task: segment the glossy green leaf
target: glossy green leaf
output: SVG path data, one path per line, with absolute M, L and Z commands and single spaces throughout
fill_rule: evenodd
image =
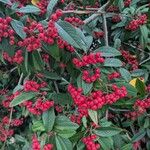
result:
M 37 7 L 32 5 L 27 5 L 24 7 L 19 8 L 21 9 L 16 10 L 17 12 L 24 13 L 39 13 L 40 11 L 41 10 Z
M 104 46 L 99 48 L 94 52 L 101 52 L 101 56 L 108 57 L 116 56 L 120 56 L 121 54 L 118 50 L 112 47 L 108 46 Z
M 109 137 L 119 134 L 122 130 L 122 129 L 114 127 L 101 127 L 101 128 L 94 130 L 94 132 L 95 134 L 100 136 L 103 137 Z
M 10 107 L 13 107 L 18 105 L 24 102 L 33 98 L 35 98 L 35 96 L 39 93 L 31 92 L 26 92 L 28 93 L 23 92 L 22 93 L 13 99 L 10 104 Z
M 97 125 L 98 125 L 98 116 L 97 111 L 91 110 L 89 108 L 88 113 L 92 121 Z
M 55 119 L 55 115 L 54 108 L 50 108 L 50 109 L 42 114 L 42 117 L 43 123 L 47 132 L 51 131 L 54 125 Z
M 123 65 L 121 61 L 119 59 L 113 58 L 106 58 L 104 64 L 104 66 L 109 67 L 121 67 Z
M 128 82 L 131 81 L 132 77 L 131 79 L 131 74 L 130 73 L 127 69 L 121 68 L 119 70 L 121 75 L 125 80 L 126 81 Z
M 13 19 L 11 22 L 11 24 L 16 33 L 23 39 L 26 38 L 26 34 L 23 29 L 24 27 L 23 23 L 20 21 Z

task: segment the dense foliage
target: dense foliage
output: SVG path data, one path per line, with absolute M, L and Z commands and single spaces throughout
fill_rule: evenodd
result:
M 0 149 L 5 150 L 84 150 L 150 150 L 150 84 L 149 80 L 150 68 L 150 7 L 149 0 L 46 0 L 0 0 L 0 114 Z

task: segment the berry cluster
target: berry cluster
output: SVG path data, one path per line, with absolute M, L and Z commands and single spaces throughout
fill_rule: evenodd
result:
M 32 137 L 32 150 L 41 150 L 40 144 L 38 140 L 36 135 L 35 135 L 33 136 Z
M 11 123 L 9 120 L 10 120 L 8 116 L 4 116 L 2 120 L 2 123 L 5 125 L 9 124 L 10 122 L 10 126 L 17 127 L 23 124 L 23 118 L 13 119 L 11 119 Z
M 58 37 L 57 40 L 57 44 L 60 49 L 64 49 L 64 48 L 70 52 L 74 52 L 75 51 L 74 47 L 73 47 L 70 45 L 60 37 Z
M 75 58 L 73 60 L 74 65 L 78 68 L 92 64 L 103 63 L 104 62 L 104 58 L 101 57 L 101 53 L 97 52 L 98 53 L 91 53 L 88 55 L 83 56 L 81 59 L 82 60 Z
M 9 38 L 10 39 L 9 43 L 10 45 L 14 45 L 15 43 L 15 39 L 14 35 L 15 33 L 13 29 L 11 28 L 10 24 L 12 20 L 12 18 L 11 17 L 8 17 L 4 18 L 0 18 L 0 43 L 2 40 L 2 38 Z
M 47 54 L 42 54 L 42 58 L 45 63 L 48 63 L 49 61 L 49 55 Z
M 119 15 L 114 15 L 112 18 L 112 22 L 117 23 L 121 21 L 121 16 Z
M 126 95 L 127 97 L 127 92 L 126 87 L 122 86 L 123 87 L 119 88 L 115 85 L 112 85 L 112 88 L 114 92 L 113 92 L 109 94 L 105 95 L 105 98 L 106 104 L 112 104 L 116 102 L 118 100 L 125 97 Z
M 51 20 L 55 22 L 63 15 L 63 13 L 61 9 L 57 9 L 56 11 L 57 12 L 51 15 Z
M 146 110 L 150 108 L 150 98 L 147 98 L 143 100 L 137 100 L 134 105 L 133 107 L 135 111 L 127 113 L 124 115 L 128 118 L 132 118 L 130 119 L 134 120 L 139 116 L 141 116 L 144 112 L 145 114 Z
M 88 70 L 84 70 L 83 73 L 82 78 L 85 82 L 90 83 L 96 81 L 99 77 L 100 79 L 100 69 L 98 68 L 97 67 L 94 71 L 94 73 L 91 77 L 89 71 Z
M 5 142 L 6 141 L 8 137 L 10 137 L 14 134 L 14 130 L 12 129 L 5 129 L 6 126 L 4 124 L 0 123 L 0 140 L 1 142 Z
M 118 12 L 119 11 L 119 7 L 112 5 L 107 8 L 107 12 Z
M 108 74 L 108 79 L 111 80 L 115 78 L 119 78 L 121 76 L 120 73 L 116 72 L 112 72 L 114 73 Z
M 25 82 L 24 87 L 24 91 L 27 92 L 31 91 L 36 92 L 38 92 L 40 88 L 40 84 L 39 84 L 35 81 L 29 80 Z
M 140 16 L 138 16 L 138 18 L 131 21 L 125 28 L 128 30 L 133 31 L 137 30 L 140 26 L 146 24 L 147 22 L 147 16 L 148 15 L 144 14 Z
M 124 6 L 127 7 L 129 7 L 132 1 L 133 0 L 125 0 L 124 2 Z
M 131 55 L 128 51 L 122 50 L 121 52 L 124 59 L 128 61 L 126 62 L 131 65 L 132 70 L 138 69 L 139 64 L 135 56 Z
M 22 55 L 22 50 L 18 50 L 15 54 L 15 55 L 11 57 L 12 56 L 8 56 L 10 55 L 6 52 L 3 52 L 3 59 L 7 61 L 12 64 L 13 63 L 21 64 L 24 60 L 24 57 Z
M 27 101 L 23 103 L 23 106 L 25 106 L 29 112 L 35 115 L 41 115 L 41 114 L 49 109 L 54 106 L 54 101 L 50 100 L 43 101 L 43 99 L 42 98 L 38 98 L 35 103 L 32 101 Z
M 127 91 L 125 87 L 118 88 L 116 85 L 113 85 L 112 88 L 114 92 L 113 92 L 109 94 L 105 94 L 101 91 L 95 91 L 90 94 L 91 95 L 86 96 L 82 94 L 82 91 L 84 91 L 80 88 L 76 88 L 71 85 L 68 86 L 68 91 L 73 99 L 74 102 L 78 107 L 79 116 L 77 117 L 75 117 L 71 118 L 78 121 L 76 122 L 80 122 L 79 120 L 84 116 L 88 116 L 88 109 L 97 110 L 103 107 L 104 105 L 109 104 L 115 103 L 118 100 L 126 96 L 127 95 Z
M 47 10 L 48 0 L 41 0 L 36 4 L 37 6 L 40 10 L 40 15 L 44 15 L 45 14 Z
M 66 17 L 65 20 L 66 21 L 77 27 L 83 25 L 84 23 L 81 19 L 74 17 Z
M 53 144 L 48 144 L 44 145 L 44 146 L 43 150 L 52 150 L 53 148 Z
M 96 39 L 104 37 L 104 32 L 102 31 L 96 32 L 98 31 L 94 31 L 93 33 L 95 38 L 98 38 Z
M 86 150 L 98 150 L 100 148 L 100 144 L 96 143 L 95 142 L 96 138 L 97 140 L 97 136 L 94 134 L 83 138 L 82 141 L 86 146 Z

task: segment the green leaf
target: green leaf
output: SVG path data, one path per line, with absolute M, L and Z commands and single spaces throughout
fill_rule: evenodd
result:
M 83 116 L 82 119 L 83 124 L 86 129 L 87 127 L 87 120 L 85 116 Z
M 127 90 L 128 94 L 129 95 L 135 97 L 137 96 L 137 89 L 128 83 L 120 82 L 116 82 L 116 85 L 120 87 L 123 86 L 125 86 Z
M 122 130 L 122 129 L 114 127 L 101 127 L 101 128 L 94 130 L 94 133 L 102 137 L 109 137 L 119 134 Z
M 70 119 L 65 116 L 57 116 L 55 122 L 54 128 L 59 130 L 63 130 L 61 131 L 66 130 L 64 131 L 70 130 L 74 130 L 74 131 L 79 127 L 78 124 L 71 122 Z
M 54 108 L 50 108 L 50 109 L 42 114 L 42 117 L 43 123 L 47 132 L 51 131 L 54 125 L 55 119 L 55 117 Z
M 71 45 L 77 48 L 82 49 L 83 49 L 84 43 L 82 39 L 79 35 L 79 34 L 75 28 L 69 23 L 64 21 L 60 21 L 56 23 L 55 24 L 55 25 L 57 29 L 60 36 Z
M 10 0 L 0 0 L 0 2 L 1 2 L 5 4 L 12 4 Z
M 133 148 L 132 144 L 128 144 L 124 145 L 122 148 L 121 146 L 121 150 L 132 150 L 132 146 Z
M 146 94 L 146 90 L 145 85 L 142 81 L 137 78 L 135 86 L 136 86 L 136 88 L 141 96 L 144 96 Z
M 149 31 L 148 30 L 147 26 L 145 25 L 141 25 L 143 26 L 140 26 L 141 33 L 145 41 L 146 39 L 147 41 Z
M 26 34 L 23 29 L 24 27 L 23 23 L 20 21 L 13 19 L 11 22 L 11 24 L 16 33 L 23 39 L 26 38 Z
M 52 93 L 50 96 L 51 100 L 52 98 L 56 104 L 64 105 L 68 104 L 71 105 L 73 101 L 72 100 L 71 96 L 69 94 L 65 93 Z
M 57 44 L 52 45 L 44 44 L 43 43 L 44 48 L 52 57 L 58 61 L 60 61 L 60 52 Z
M 61 78 L 62 77 L 58 76 L 58 74 L 54 72 L 50 72 L 45 70 L 46 71 L 42 72 L 44 75 L 44 77 L 49 79 L 56 80 L 61 80 Z
M 77 77 L 77 83 L 78 87 L 82 88 L 83 89 L 83 93 L 86 94 L 87 94 L 92 90 L 93 84 L 94 83 L 89 83 L 91 84 L 84 82 L 86 81 L 82 80 L 82 75 L 79 75 L 78 79 Z
M 21 9 L 16 10 L 17 12 L 24 13 L 39 13 L 40 11 L 41 10 L 37 7 L 32 5 L 27 5 L 24 7 L 19 8 Z
M 113 147 L 113 141 L 111 137 L 106 137 L 108 138 L 104 137 L 100 137 L 98 140 L 98 141 L 103 149 L 104 150 L 111 150 Z
M 121 74 L 121 75 L 125 80 L 126 81 L 128 82 L 131 81 L 132 77 L 131 79 L 131 75 L 129 71 L 123 68 L 120 68 L 119 70 Z
M 103 47 L 98 48 L 100 49 L 95 50 L 95 52 L 101 52 L 101 55 L 105 57 L 111 57 L 116 56 L 120 56 L 121 54 L 118 50 L 112 47 L 107 46 L 103 46 Z
M 137 70 L 133 70 L 131 73 L 132 76 L 135 77 L 139 77 L 145 74 L 145 70 L 141 69 L 135 69 Z
M 119 59 L 113 58 L 106 58 L 104 64 L 104 66 L 111 67 L 121 67 L 123 64 L 122 63 Z
M 58 2 L 58 0 L 50 0 L 48 5 L 47 8 L 47 17 L 49 17 L 52 13 L 54 8 Z
M 66 139 L 59 136 L 55 136 L 56 146 L 57 150 L 72 150 L 73 148 L 72 144 L 69 139 Z
M 146 132 L 146 131 L 142 129 L 141 131 L 140 131 L 132 137 L 132 141 L 133 143 L 139 141 L 140 140 L 145 136 Z
M 92 121 L 97 125 L 98 125 L 98 118 L 97 111 L 91 110 L 89 108 L 88 113 Z
M 33 122 L 32 128 L 33 132 L 41 131 L 45 131 L 44 125 L 43 125 L 42 121 L 35 121 L 37 122 Z
M 44 66 L 43 61 L 39 52 L 37 51 L 36 51 L 32 53 L 33 64 L 35 69 L 36 70 L 40 71 L 43 70 Z
M 18 105 L 22 103 L 35 97 L 38 93 L 30 92 L 27 93 L 23 92 L 22 93 L 13 99 L 10 104 L 10 107 L 13 107 Z

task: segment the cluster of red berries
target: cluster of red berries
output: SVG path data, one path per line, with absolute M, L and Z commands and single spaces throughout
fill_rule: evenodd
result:
M 31 101 L 27 101 L 23 103 L 23 106 L 25 106 L 29 112 L 35 115 L 41 115 L 41 114 L 49 109 L 54 106 L 54 101 L 50 100 L 43 101 L 43 99 L 42 98 L 38 98 L 36 101 L 36 102 Z
M 97 136 L 94 134 L 83 138 L 82 141 L 86 146 L 86 150 L 96 150 L 100 149 L 100 144 L 96 143 L 95 142 L 96 138 L 97 140 Z
M 47 54 L 42 54 L 42 58 L 45 63 L 48 63 L 49 61 L 49 55 Z
M 66 21 L 77 27 L 83 25 L 84 23 L 81 19 L 74 17 L 66 17 L 65 20 Z
M 105 95 L 105 98 L 106 104 L 113 104 L 114 103 L 118 100 L 125 97 L 126 95 L 127 97 L 127 92 L 126 87 L 123 86 L 119 88 L 115 85 L 112 85 L 112 88 L 114 92 L 113 92 L 109 94 Z
M 46 13 L 48 4 L 48 0 L 41 0 L 36 4 L 37 6 L 40 10 L 40 15 L 44 15 Z
M 68 86 L 68 91 L 70 94 L 75 104 L 76 105 L 78 106 L 78 110 L 79 114 L 78 118 L 73 117 L 75 118 L 73 119 L 79 119 L 79 120 L 84 116 L 88 116 L 88 109 L 97 110 L 101 108 L 105 105 L 107 104 L 111 104 L 124 97 L 127 95 L 127 91 L 125 87 L 124 86 L 120 88 L 119 88 L 115 85 L 112 86 L 113 92 L 109 94 L 105 94 L 101 91 L 95 91 L 90 94 L 91 95 L 86 96 L 82 94 L 83 89 L 79 88 L 78 89 L 71 85 Z
M 15 55 L 11 57 L 12 56 L 8 56 L 10 55 L 6 52 L 3 52 L 3 59 L 7 61 L 12 64 L 13 63 L 21 64 L 24 60 L 24 57 L 22 55 L 22 50 L 18 50 L 15 54 Z
M 120 73 L 116 72 L 112 72 L 114 73 L 108 74 L 108 79 L 111 80 L 115 78 L 119 78 L 121 76 Z
M 73 47 L 70 45 L 60 37 L 58 37 L 57 40 L 57 44 L 60 49 L 64 49 L 64 48 L 70 52 L 74 52 L 75 51 L 74 47 Z
M 94 71 L 94 73 L 91 77 L 89 71 L 88 70 L 84 70 L 82 76 L 82 78 L 85 82 L 90 83 L 94 82 L 95 81 L 99 78 L 100 78 L 100 69 L 98 68 L 97 67 Z
M 112 18 L 112 22 L 117 23 L 121 21 L 121 16 L 119 15 L 114 15 Z
M 103 31 L 99 31 L 98 33 L 98 31 L 94 31 L 93 33 L 95 38 L 100 38 L 104 37 L 104 32 Z
M 73 60 L 73 64 L 78 68 L 92 64 L 103 63 L 104 62 L 104 58 L 101 57 L 101 53 L 99 52 L 95 53 L 91 53 L 88 55 L 84 55 L 81 59 L 81 60 L 77 58 L 74 58 Z
M 13 94 L 9 95 L 7 95 L 5 96 L 5 100 L 2 101 L 2 105 L 3 107 L 8 109 L 8 111 L 10 107 L 8 106 L 10 106 L 10 102 L 17 96 L 21 93 L 18 91 Z
M 43 150 L 52 150 L 53 148 L 53 144 L 46 144 L 45 146 L 44 144 Z
M 137 30 L 140 26 L 146 24 L 147 22 L 147 16 L 148 15 L 144 14 L 140 16 L 138 16 L 138 18 L 131 21 L 125 28 L 128 30 L 133 31 Z
M 134 120 L 139 116 L 141 116 L 144 112 L 145 114 L 146 110 L 150 108 L 150 98 L 147 98 L 143 100 L 137 100 L 134 105 L 133 107 L 135 111 L 127 113 L 124 115 L 128 118 L 132 118 L 130 119 Z
M 55 106 L 55 110 L 59 113 L 63 112 L 63 108 L 64 107 L 57 105 Z
M 14 130 L 12 129 L 5 129 L 5 127 L 7 126 L 2 123 L 0 123 L 0 140 L 1 142 L 5 142 L 7 139 L 7 138 L 11 137 L 14 133 Z
M 112 5 L 107 8 L 107 12 L 118 12 L 119 10 L 120 9 L 116 6 Z
M 23 118 L 13 119 L 11 119 L 11 123 L 9 120 L 10 120 L 8 116 L 5 116 L 4 118 L 3 116 L 2 123 L 5 125 L 9 124 L 9 121 L 10 123 L 10 127 L 11 126 L 17 127 L 23 124 Z
M 133 0 L 125 0 L 124 2 L 124 6 L 127 7 L 129 7 L 132 1 Z
M 36 135 L 32 136 L 32 150 L 41 150 L 41 147 Z
M 24 91 L 27 92 L 31 91 L 36 92 L 38 92 L 40 88 L 40 84 L 39 84 L 35 81 L 29 80 L 25 82 L 24 87 Z
M 51 20 L 55 22 L 63 15 L 63 13 L 61 9 L 57 9 L 55 13 L 51 15 Z
M 41 150 L 40 141 L 39 143 L 38 139 L 36 135 L 33 135 L 32 138 L 32 150 Z M 42 150 L 52 150 L 53 149 L 53 145 L 51 144 L 48 144 L 44 145 L 44 146 Z
M 129 51 L 122 50 L 121 52 L 124 59 L 128 61 L 126 62 L 131 65 L 132 70 L 138 69 L 139 64 L 135 56 L 131 55 L 129 52 Z
M 13 29 L 11 28 L 10 24 L 12 20 L 12 18 L 11 17 L 7 17 L 5 18 L 0 18 L 0 43 L 2 40 L 2 38 L 8 38 L 9 36 L 10 42 L 9 40 L 10 45 L 14 45 L 15 43 L 15 39 L 14 35 L 15 33 Z

